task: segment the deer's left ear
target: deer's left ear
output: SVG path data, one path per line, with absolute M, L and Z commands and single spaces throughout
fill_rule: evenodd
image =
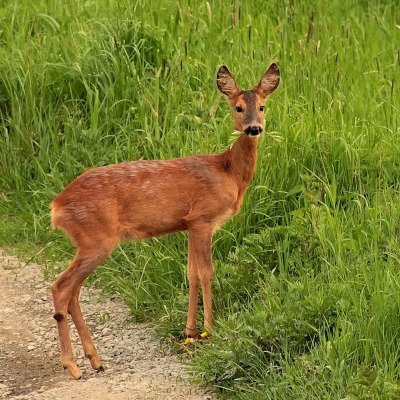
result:
M 259 94 L 261 96 L 265 98 L 270 94 L 275 91 L 279 84 L 280 78 L 280 72 L 278 67 L 274 62 L 269 68 L 267 72 L 263 75 L 258 84 L 253 87 L 253 90 L 256 90 Z

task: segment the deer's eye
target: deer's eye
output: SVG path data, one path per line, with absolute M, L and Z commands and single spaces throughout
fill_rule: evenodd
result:
M 260 112 L 264 112 L 265 107 L 264 106 L 260 106 L 259 110 Z
M 236 110 L 236 112 L 241 113 L 244 111 L 242 107 L 239 106 L 235 108 Z

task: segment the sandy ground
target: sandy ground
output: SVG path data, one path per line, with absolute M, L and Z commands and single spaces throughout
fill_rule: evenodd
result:
M 40 266 L 36 264 L 22 265 L 17 258 L 7 255 L 0 249 L 0 399 L 27 399 L 48 400 L 52 399 L 123 400 L 133 399 L 144 400 L 175 400 L 179 399 L 192 400 L 215 399 L 211 395 L 202 393 L 200 389 L 189 383 L 183 365 L 179 363 L 169 349 L 152 336 L 151 330 L 145 325 L 129 323 L 128 310 L 122 303 L 111 300 L 100 301 L 95 289 L 84 289 L 81 298 L 82 309 L 99 351 L 106 369 L 105 373 L 97 373 L 92 370 L 88 361 L 84 359 L 77 335 L 71 326 L 71 335 L 78 366 L 84 371 L 86 379 L 77 381 L 73 380 L 62 368 L 59 355 L 56 325 L 52 317 L 53 313 L 50 292 L 50 282 L 45 282 Z

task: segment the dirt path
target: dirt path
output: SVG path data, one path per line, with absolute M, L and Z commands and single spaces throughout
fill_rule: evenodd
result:
M 182 365 L 178 363 L 166 346 L 162 347 L 144 324 L 127 324 L 128 310 L 123 304 L 109 300 L 104 301 L 96 290 L 88 289 L 83 290 L 81 300 L 83 311 L 107 370 L 103 373 L 97 374 L 90 368 L 90 364 L 82 356 L 82 352 L 76 332 L 71 327 L 71 335 L 78 364 L 85 372 L 87 379 L 78 381 L 72 380 L 62 367 L 60 362 L 56 327 L 52 317 L 53 312 L 49 289 L 49 282 L 45 282 L 39 266 L 35 264 L 30 264 L 21 270 L 18 258 L 7 256 L 0 249 L 0 399 L 23 399 L 48 400 L 52 399 L 119 400 L 179 400 L 202 400 L 214 398 L 189 384 Z

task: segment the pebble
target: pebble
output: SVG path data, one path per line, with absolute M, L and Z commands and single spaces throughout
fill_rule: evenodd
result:
M 110 328 L 104 328 L 102 331 L 102 335 L 103 337 L 110 334 L 112 331 Z

